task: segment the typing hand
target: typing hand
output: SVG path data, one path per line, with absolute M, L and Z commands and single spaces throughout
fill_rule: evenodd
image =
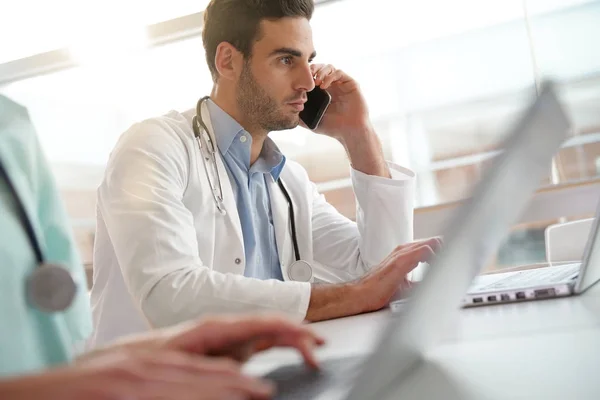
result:
M 261 380 L 243 375 L 240 370 L 240 364 L 230 359 L 211 358 L 163 349 L 143 350 L 128 350 L 121 348 L 116 351 L 107 350 L 89 357 L 73 366 L 58 369 L 42 374 L 15 379 L 4 385 L 0 381 L 0 398 L 22 399 L 45 398 L 68 400 L 156 400 L 160 399 L 183 400 L 264 399 L 272 398 L 273 390 L 272 385 Z
M 165 343 L 166 348 L 202 355 L 222 357 L 228 357 L 242 363 L 258 352 L 275 347 L 292 347 L 299 351 L 307 364 L 315 369 L 319 366 L 313 352 L 314 348 L 323 344 L 324 340 L 319 337 L 306 327 L 277 316 L 238 316 L 234 317 L 227 317 L 209 318 L 189 325 L 178 332 L 173 333 Z
M 411 288 L 412 282 L 407 279 L 407 275 L 421 262 L 426 262 L 432 258 L 440 248 L 442 244 L 441 239 L 437 238 L 433 238 L 399 246 L 379 265 L 375 267 L 358 281 L 358 285 L 362 293 L 362 297 L 364 302 L 364 312 L 372 311 L 380 309 L 384 307 L 397 296 L 399 288 Z

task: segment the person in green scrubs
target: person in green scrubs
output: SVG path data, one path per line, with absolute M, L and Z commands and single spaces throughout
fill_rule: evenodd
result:
M 52 398 L 69 399 L 190 399 L 269 398 L 273 389 L 268 383 L 242 374 L 240 367 L 252 354 L 276 346 L 289 346 L 298 349 L 309 366 L 318 367 L 312 349 L 324 341 L 306 328 L 276 316 L 217 317 L 193 322 L 166 330 L 156 330 L 143 337 L 127 338 L 111 346 L 76 356 L 74 350 L 86 340 L 92 329 L 86 280 L 59 193 L 26 109 L 0 94 L 0 207 L 0 399 Z M 59 265 L 68 271 L 76 288 L 74 297 L 66 309 L 58 311 L 46 311 L 34 301 L 28 279 L 41 268 L 31 235 L 37 244 L 44 262 Z M 33 229 L 28 233 L 28 223 Z

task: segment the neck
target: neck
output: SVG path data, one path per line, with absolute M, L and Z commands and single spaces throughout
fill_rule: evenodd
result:
M 235 120 L 252 136 L 252 145 L 250 157 L 250 165 L 254 164 L 259 156 L 268 133 L 257 124 L 248 116 L 244 116 L 237 105 L 234 91 L 227 91 L 219 88 L 218 85 L 214 85 L 213 89 L 210 96 L 212 101 Z

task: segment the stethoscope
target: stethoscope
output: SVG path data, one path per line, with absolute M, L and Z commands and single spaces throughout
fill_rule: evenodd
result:
M 67 269 L 59 265 L 45 262 L 40 245 L 36 237 L 33 225 L 27 214 L 24 204 L 20 197 L 3 164 L 0 159 L 0 178 L 4 179 L 10 192 L 14 199 L 19 214 L 24 226 L 30 244 L 35 254 L 37 268 L 27 278 L 25 288 L 27 299 L 38 310 L 50 313 L 62 311 L 66 310 L 72 303 L 75 297 L 77 290 L 77 286 L 70 273 Z
M 209 130 L 203 120 L 202 115 L 202 106 L 209 98 L 209 96 L 204 96 L 197 102 L 196 113 L 192 121 L 193 130 L 199 146 L 206 175 L 216 207 L 222 215 L 226 215 L 226 211 L 224 206 L 222 186 L 217 164 L 217 148 L 211 135 Z M 277 179 L 277 183 L 288 203 L 289 215 L 291 226 L 292 240 L 295 258 L 295 262 L 291 264 L 288 270 L 288 275 L 290 280 L 304 282 L 309 282 L 312 277 L 312 268 L 309 263 L 301 259 L 297 238 L 295 222 L 295 215 L 292 200 L 281 179 Z M 209 173 L 209 168 L 207 163 L 211 165 L 212 173 Z M 213 183 L 211 175 L 215 178 Z

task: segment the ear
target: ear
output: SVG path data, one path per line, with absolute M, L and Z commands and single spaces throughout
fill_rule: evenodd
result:
M 228 80 L 236 80 L 241 70 L 243 59 L 243 55 L 231 44 L 227 42 L 221 42 L 217 47 L 215 57 L 215 65 L 220 78 Z

